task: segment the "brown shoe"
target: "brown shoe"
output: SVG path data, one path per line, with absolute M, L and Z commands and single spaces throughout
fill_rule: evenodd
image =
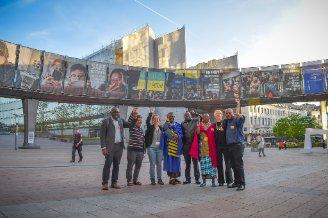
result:
M 115 183 L 111 185 L 111 188 L 117 189 L 121 189 L 121 185 L 120 187 L 117 183 Z
M 130 180 L 128 183 L 127 181 L 127 186 L 133 186 L 134 185 Z
M 135 185 L 142 185 L 142 183 L 138 181 L 132 183 Z
M 108 190 L 109 188 L 108 189 L 108 184 L 103 184 L 102 186 L 102 190 Z

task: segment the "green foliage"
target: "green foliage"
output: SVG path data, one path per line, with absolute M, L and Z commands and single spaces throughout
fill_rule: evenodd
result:
M 273 128 L 273 134 L 278 138 L 282 138 L 287 140 L 294 141 L 304 140 L 305 135 L 305 129 L 308 128 L 318 128 L 319 126 L 317 122 L 316 122 L 314 118 L 297 115 L 292 115 L 278 120 Z
M 40 101 L 38 106 L 37 117 L 36 116 L 37 125 L 40 129 L 41 132 L 45 130 L 47 127 L 48 126 L 44 123 L 48 120 L 48 116 L 46 116 L 46 115 L 48 108 L 48 102 L 46 102 Z

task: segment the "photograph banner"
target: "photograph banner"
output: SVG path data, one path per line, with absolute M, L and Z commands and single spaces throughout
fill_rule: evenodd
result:
M 128 98 L 131 99 L 145 99 L 146 97 L 146 74 L 147 72 L 141 69 L 130 69 L 132 70 L 128 70 Z
M 108 64 L 97 62 L 91 61 L 93 62 L 88 62 L 88 72 L 89 78 L 86 78 L 87 80 L 86 84 L 87 92 L 86 94 L 89 96 L 96 97 L 105 97 L 106 95 L 107 74 L 107 70 Z
M 166 89 L 165 85 L 167 77 L 167 76 L 166 72 L 154 70 L 155 71 L 148 71 L 147 84 L 147 91 L 148 99 L 157 100 L 164 99 L 165 97 L 165 93 Z
M 222 74 L 222 89 L 220 97 L 222 99 L 228 100 L 240 98 L 240 72 L 238 71 L 233 71 L 231 72 Z
M 282 94 L 282 86 L 283 86 L 281 77 L 281 73 L 280 69 L 276 69 L 268 70 L 263 69 L 262 71 L 261 69 L 261 76 L 260 80 L 262 81 L 262 84 L 263 96 L 260 97 L 273 98 L 280 97 Z
M 65 74 L 66 66 L 66 62 L 65 57 L 55 54 L 45 52 L 44 57 L 44 62 L 43 71 L 41 75 L 41 92 L 57 93 L 57 94 L 61 93 Z
M 86 66 L 86 62 L 82 60 L 73 58 L 66 58 L 68 66 L 66 73 L 64 84 L 64 93 L 70 95 L 80 96 L 84 94 L 85 87 L 86 83 L 87 80 L 88 82 L 90 77 L 89 77 Z
M 326 65 L 325 68 L 325 72 L 326 86 L 326 90 L 328 93 L 328 65 Z
M 127 96 L 128 86 L 127 79 L 128 75 L 126 66 L 116 65 L 109 65 L 109 70 L 107 90 L 105 91 L 108 93 L 108 97 L 112 98 L 121 99 L 126 98 Z
M 201 77 L 201 70 L 192 69 L 188 69 L 184 71 L 185 73 L 185 79 L 184 94 L 184 98 L 187 100 L 201 100 L 203 97 L 203 91 Z
M 166 99 L 169 100 L 182 100 L 183 98 L 183 85 L 184 81 L 183 72 L 167 72 L 166 91 Z
M 21 84 L 20 78 L 16 78 L 15 76 L 16 74 L 15 70 L 16 52 L 16 45 L 11 43 L 3 42 L 5 41 L 0 41 L 0 87 L 13 87 L 20 88 L 20 82 Z
M 203 70 L 202 73 L 203 77 L 204 89 L 204 95 L 205 99 L 218 99 L 219 97 L 222 83 L 221 82 L 222 71 L 218 70 Z
M 244 72 L 242 69 L 241 80 L 241 97 L 246 99 L 251 98 L 258 98 L 262 96 L 263 96 L 263 92 L 262 85 L 264 82 L 264 78 L 262 78 L 262 73 L 256 68 L 254 69 L 246 69 Z
M 301 71 L 300 64 L 291 64 L 287 65 L 282 65 L 281 69 L 283 74 L 283 95 L 285 96 L 302 95 L 302 76 Z
M 304 66 L 303 67 L 304 87 L 304 94 L 319 94 L 324 92 L 324 80 L 322 66 L 320 63 L 320 65 L 316 65 Z
M 21 46 L 20 49 L 18 67 L 18 71 L 16 77 L 20 77 L 21 79 L 21 87 L 22 89 L 31 90 L 36 90 L 39 88 L 41 69 L 41 52 L 38 50 L 33 49 Z

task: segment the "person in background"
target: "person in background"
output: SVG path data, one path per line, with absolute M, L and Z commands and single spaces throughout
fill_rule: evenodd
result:
M 72 154 L 72 158 L 70 162 L 73 163 L 75 162 L 75 156 L 76 150 L 78 151 L 79 159 L 79 163 L 81 162 L 83 158 L 82 153 L 82 144 L 83 146 L 82 136 L 79 129 L 77 129 L 73 135 L 73 139 Z
M 202 187 L 206 186 L 206 180 L 211 178 L 212 182 L 212 187 L 216 187 L 215 183 L 217 163 L 217 157 L 215 141 L 214 136 L 214 129 L 212 123 L 211 125 L 209 114 L 205 114 L 202 116 L 202 120 L 197 126 L 196 133 L 190 151 L 190 156 L 196 159 L 200 160 L 201 171 L 203 182 L 200 186 Z
M 240 99 L 236 99 L 237 105 L 236 114 L 234 114 L 232 109 L 228 108 L 225 112 L 226 118 L 224 121 L 224 125 L 223 127 L 226 131 L 226 136 L 227 150 L 226 154 L 231 161 L 232 168 L 234 173 L 235 180 L 233 184 L 229 184 L 227 188 L 233 188 L 237 187 L 236 191 L 243 191 L 245 188 L 245 177 L 244 173 L 243 152 L 243 142 L 244 144 L 243 126 L 246 118 L 242 115 L 240 115 Z
M 167 120 L 163 126 L 163 129 L 161 137 L 160 147 L 163 151 L 164 163 L 164 169 L 169 177 L 169 184 L 176 185 L 182 183 L 178 179 L 181 174 L 181 165 L 180 167 L 181 161 L 180 156 L 182 153 L 183 148 L 182 137 L 182 128 L 180 124 L 174 121 L 175 115 L 171 112 L 167 114 Z
M 256 138 L 256 141 L 258 144 L 259 157 L 261 157 L 261 153 L 262 153 L 264 158 L 266 155 L 264 154 L 264 150 L 265 144 L 263 136 L 262 137 L 259 133 Z
M 221 110 L 214 110 L 214 115 L 216 122 L 212 124 L 214 126 L 215 142 L 217 151 L 218 167 L 217 165 L 218 175 L 218 180 L 219 186 L 223 186 L 226 181 L 227 185 L 231 184 L 233 180 L 232 177 L 231 165 L 231 161 L 226 153 L 227 146 L 226 143 L 226 132 L 224 128 L 223 127 L 223 114 Z M 224 172 L 223 165 L 223 160 L 224 158 L 225 166 L 225 170 Z
M 144 149 L 145 139 L 142 127 L 141 128 L 142 122 L 142 116 L 138 115 L 138 111 L 135 109 L 128 120 L 130 124 L 129 133 L 129 144 L 127 150 L 127 165 L 126 174 L 127 184 L 128 186 L 139 185 L 143 185 L 138 180 L 138 178 L 144 155 L 145 147 Z M 134 169 L 133 176 L 132 175 L 133 165 Z
M 195 115 L 193 119 L 191 116 L 192 116 L 190 112 L 188 110 L 184 115 L 185 120 L 181 123 L 183 134 L 183 154 L 185 161 L 186 166 L 185 169 L 185 173 L 186 181 L 183 182 L 183 184 L 190 184 L 191 182 L 191 178 L 190 173 L 191 163 L 193 163 L 194 173 L 196 185 L 201 183 L 199 181 L 200 175 L 198 164 L 198 159 L 192 158 L 189 153 L 193 140 L 197 126 L 197 123 L 200 121 L 199 116 Z M 194 110 L 193 112 L 192 110 L 193 114 L 195 114 Z
M 156 185 L 155 178 L 155 169 L 156 167 L 157 177 L 157 183 L 160 185 L 164 185 L 163 181 L 162 180 L 162 170 L 163 152 L 160 148 L 160 142 L 162 131 L 162 127 L 160 124 L 160 118 L 157 114 L 153 113 L 155 112 L 155 108 L 150 108 L 149 113 L 149 114 L 146 121 L 147 129 L 145 135 L 145 144 L 147 149 L 147 153 L 149 158 L 150 166 L 149 173 L 150 175 L 151 185 Z

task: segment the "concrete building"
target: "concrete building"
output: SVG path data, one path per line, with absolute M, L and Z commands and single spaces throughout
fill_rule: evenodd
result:
M 194 69 L 238 69 L 238 53 L 235 54 L 235 55 L 227 57 L 225 57 L 221 59 L 213 59 L 206 62 L 202 62 L 197 64 L 197 65 L 189 68 Z
M 242 107 L 242 113 L 246 118 L 244 126 L 244 133 L 248 141 L 250 141 L 252 134 L 262 134 L 269 137 L 272 136 L 272 129 L 276 122 L 280 119 L 294 114 L 298 114 L 302 116 L 307 116 L 308 112 L 303 109 L 297 109 L 296 105 L 288 104 L 274 104 L 270 105 L 264 105 L 250 106 Z
M 137 67 L 160 68 L 168 68 L 177 69 L 186 67 L 186 55 L 185 32 L 185 27 L 157 38 L 156 37 L 154 31 L 147 25 L 111 43 L 107 46 L 85 57 L 84 59 L 89 60 L 98 61 L 115 64 L 127 65 Z

